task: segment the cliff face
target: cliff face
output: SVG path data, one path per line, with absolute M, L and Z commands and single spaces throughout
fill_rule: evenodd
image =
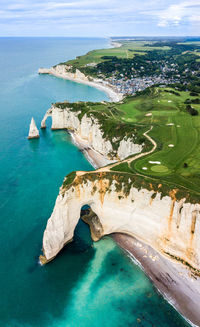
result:
M 52 106 L 45 115 L 41 123 L 41 128 L 45 128 L 46 119 L 50 116 L 52 117 L 52 129 L 66 129 L 74 131 L 79 137 L 88 143 L 88 146 L 92 148 L 97 151 L 104 156 L 110 158 L 111 152 L 115 159 L 116 158 L 122 160 L 130 155 L 138 153 L 142 151 L 142 145 L 136 144 L 129 138 L 127 139 L 122 139 L 117 150 L 114 150 L 111 142 L 103 137 L 103 133 L 100 125 L 98 121 L 95 117 L 88 117 L 85 115 L 79 120 L 78 116 L 82 111 L 74 112 L 69 108 L 61 109 L 52 104 Z M 113 143 L 115 142 L 113 139 Z
M 65 65 L 57 65 L 48 69 L 49 68 L 40 68 L 38 71 L 39 74 L 50 74 L 54 75 L 61 76 L 64 78 L 75 80 L 77 80 L 88 81 L 88 80 L 87 76 L 86 76 L 77 69 L 75 73 L 70 72 L 68 69 L 69 67 Z
M 70 71 L 72 67 L 73 66 L 68 66 L 64 64 L 60 64 L 50 68 L 39 68 L 38 73 L 41 74 L 49 74 L 58 77 L 74 81 L 80 83 L 86 84 L 99 89 L 107 93 L 110 99 L 114 102 L 118 102 L 122 100 L 124 96 L 124 95 L 116 91 L 113 87 L 113 86 L 101 79 L 97 79 L 90 76 L 87 76 L 77 69 L 73 72 Z
M 84 172 L 77 172 L 74 181 L 69 185 L 61 188 L 52 214 L 47 224 L 43 239 L 43 249 L 44 253 L 43 262 L 53 259 L 63 247 L 67 243 L 73 238 L 74 230 L 79 219 L 82 206 L 87 204 L 97 216 L 91 214 L 91 222 L 90 226 L 94 240 L 98 239 L 104 235 L 116 232 L 124 233 L 135 237 L 143 241 L 151 246 L 155 249 L 181 262 L 185 263 L 195 269 L 200 269 L 200 204 L 185 203 L 185 199 L 177 201 L 174 195 L 161 197 L 160 193 L 152 197 L 154 191 L 150 191 L 146 189 L 139 190 L 132 185 L 129 194 L 125 196 L 123 189 L 118 191 L 115 181 L 111 182 L 105 178 L 83 181 L 82 176 Z

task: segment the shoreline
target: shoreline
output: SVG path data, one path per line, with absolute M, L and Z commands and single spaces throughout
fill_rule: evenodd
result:
M 116 162 L 106 158 L 101 154 L 90 147 L 87 141 L 83 139 L 75 133 L 71 131 L 68 131 L 69 135 L 70 134 L 72 141 L 73 145 L 74 143 L 84 155 L 86 158 L 95 169 L 105 166 L 114 162 Z
M 196 327 L 200 326 L 200 278 L 192 275 L 191 271 L 180 263 L 169 258 L 156 251 L 150 246 L 135 238 L 126 234 L 116 233 L 117 234 L 110 235 L 114 240 L 131 259 L 136 264 L 140 266 L 140 267 L 151 281 L 157 290 L 166 300 L 191 326 Z M 108 164 L 112 162 L 108 160 L 105 157 L 89 147 L 87 142 L 79 137 L 78 135 L 72 132 L 69 132 L 73 142 L 78 148 L 82 150 L 86 158 L 92 165 L 95 169 L 102 167 L 102 164 Z
M 38 73 L 41 74 L 47 74 L 60 78 L 72 81 L 80 84 L 84 84 L 95 88 L 100 90 L 106 93 L 112 102 L 119 102 L 123 100 L 124 96 L 124 95 L 115 91 L 111 85 L 105 85 L 103 80 L 99 81 L 93 80 L 95 81 L 90 81 L 85 78 L 86 79 L 77 78 L 72 76 L 72 73 L 62 73 L 57 72 L 55 68 L 51 67 L 52 68 L 39 68 Z
M 112 236 L 115 242 L 121 247 L 134 263 L 138 265 L 142 269 L 161 295 L 166 299 L 169 304 L 173 306 L 176 311 L 192 326 L 196 327 L 200 326 L 200 278 L 193 276 L 189 270 L 181 264 L 170 259 L 155 250 L 151 247 L 131 236 L 120 234 L 113 234 Z
M 140 267 L 151 281 L 157 290 L 166 300 L 192 327 L 200 327 L 200 278 L 194 277 L 188 268 L 156 251 L 150 246 L 135 238 L 126 234 L 116 233 L 117 234 L 110 235 L 114 240 L 131 259 L 136 264 Z M 105 157 L 89 147 L 87 142 L 79 137 L 78 135 L 72 132 L 69 132 L 73 143 L 82 151 L 86 158 L 92 165 L 96 169 L 113 162 L 105 158 Z
M 78 83 L 87 85 L 93 87 L 102 91 L 106 93 L 111 101 L 112 102 L 119 102 L 123 100 L 124 96 L 124 94 L 120 93 L 115 90 L 113 90 L 113 86 L 111 85 L 103 85 L 101 84 L 106 83 L 102 80 L 100 81 L 102 82 L 85 80 L 77 78 L 73 78 L 73 77 L 68 75 L 70 74 L 66 72 L 65 74 L 56 72 L 54 68 L 54 67 L 49 68 L 51 69 L 39 68 L 38 73 L 41 74 L 49 74 L 59 78 L 61 78 L 72 81 Z M 112 48 L 118 48 L 122 46 L 122 43 L 118 42 L 120 41 L 115 41 L 111 39 L 110 40 L 110 41 Z
M 192 276 L 192 275 L 189 269 L 156 251 L 152 248 L 144 243 L 130 236 L 122 234 L 115 234 L 112 236 L 115 241 L 135 263 L 139 265 L 156 288 L 162 295 L 166 299 L 168 303 L 174 307 L 181 316 L 191 325 L 196 327 L 200 326 L 200 278 Z M 72 73 L 58 71 L 53 67 L 49 69 L 40 68 L 38 72 L 41 74 L 49 74 L 62 79 L 70 80 L 74 82 L 91 86 L 96 88 L 106 93 L 113 102 L 118 102 L 123 99 L 123 95 L 116 92 L 108 85 L 103 85 L 103 81 L 90 81 L 84 76 L 81 78 L 73 77 Z M 80 150 L 95 169 L 108 165 L 114 161 L 109 160 L 99 153 L 91 148 L 87 142 L 74 132 L 68 131 L 71 137 L 72 141 Z

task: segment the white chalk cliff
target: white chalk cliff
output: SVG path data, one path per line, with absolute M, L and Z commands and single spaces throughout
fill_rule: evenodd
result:
M 39 68 L 38 73 L 41 74 L 48 74 L 65 79 L 77 82 L 78 83 L 86 84 L 99 89 L 107 93 L 110 98 L 113 102 L 117 102 L 122 100 L 124 95 L 120 93 L 113 88 L 113 86 L 103 80 L 99 79 L 96 79 L 89 76 L 84 75 L 80 70 L 76 69 L 75 72 L 71 72 L 71 66 L 68 66 L 64 64 L 60 64 L 49 68 Z
M 117 188 L 115 179 L 110 183 L 105 174 L 102 178 L 87 178 L 84 172 L 77 172 L 74 181 L 69 185 L 61 187 L 60 192 L 57 198 L 53 212 L 48 222 L 44 233 L 43 242 L 43 250 L 44 256 L 40 258 L 42 262 L 52 260 L 64 246 L 68 242 L 73 239 L 74 231 L 80 217 L 80 212 L 83 205 L 89 205 L 98 218 L 89 225 L 92 231 L 93 240 L 97 240 L 104 235 L 116 232 L 124 233 L 133 236 L 151 246 L 158 251 L 192 267 L 192 268 L 200 270 L 200 205 L 196 204 L 186 203 L 185 199 L 180 200 L 176 200 L 175 193 L 167 196 L 161 197 L 161 193 L 157 192 L 155 198 L 152 191 L 145 189 L 138 190 L 133 184 L 130 189 L 129 195 L 125 195 L 124 190 L 125 184 L 120 191 Z M 90 174 L 90 176 L 95 176 L 95 172 Z
M 47 117 L 52 117 L 52 129 L 67 129 L 73 131 L 82 139 L 87 142 L 89 148 L 90 147 L 104 156 L 110 159 L 110 153 L 114 154 L 114 158 L 121 160 L 131 155 L 142 152 L 143 145 L 139 144 L 135 144 L 130 138 L 125 138 L 121 140 L 117 151 L 113 151 L 113 147 L 111 142 L 103 137 L 103 133 L 100 125 L 98 121 L 95 117 L 87 117 L 86 113 L 80 120 L 78 116 L 82 111 L 75 112 L 67 108 L 63 109 L 59 108 L 55 105 L 52 106 L 46 113 L 41 123 L 41 128 L 45 128 L 47 126 L 45 125 Z M 115 140 L 112 141 L 115 142 Z
M 39 130 L 37 128 L 34 118 L 32 118 L 31 121 L 29 129 L 28 139 L 37 138 L 39 138 Z
M 39 68 L 38 73 L 41 74 L 49 74 L 56 75 L 59 77 L 61 77 L 74 80 L 87 81 L 89 80 L 87 76 L 86 76 L 77 69 L 76 69 L 75 73 L 70 72 L 70 67 L 66 65 L 62 64 L 58 65 L 57 65 L 48 69 L 49 68 Z

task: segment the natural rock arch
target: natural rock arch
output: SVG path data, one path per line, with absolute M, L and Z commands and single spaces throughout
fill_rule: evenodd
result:
M 58 195 L 55 206 L 52 214 L 47 223 L 43 238 L 43 248 L 44 256 L 40 256 L 40 261 L 43 263 L 50 261 L 56 256 L 65 245 L 73 240 L 74 232 L 79 220 L 81 215 L 81 209 L 86 205 L 90 207 L 91 212 L 88 217 L 84 216 L 80 218 L 85 222 L 90 225 L 91 236 L 94 241 L 98 240 L 104 235 L 103 224 L 98 216 L 94 206 L 94 201 L 91 199 L 84 199 L 77 201 L 77 196 L 65 195 Z M 70 193 L 78 191 L 71 188 Z M 95 229 L 95 220 L 98 227 Z
M 41 122 L 41 129 L 45 129 L 46 127 L 46 121 L 48 117 L 51 117 L 52 119 L 52 110 L 51 109 L 47 110 L 47 111 L 44 116 Z
M 65 245 L 73 239 L 74 231 L 80 217 L 81 208 L 85 205 L 89 205 L 93 212 L 84 220 L 89 224 L 93 240 L 98 241 L 102 236 L 114 233 L 122 233 L 133 236 L 151 246 L 156 250 L 188 265 L 196 269 L 200 270 L 200 219 L 199 215 L 200 207 L 198 203 L 194 204 L 172 198 L 168 195 L 162 197 L 161 193 L 157 192 L 156 197 L 151 198 L 155 191 L 142 188 L 138 190 L 134 185 L 130 189 L 129 194 L 126 193 L 126 189 L 117 189 L 116 181 L 111 179 L 107 175 L 100 172 L 98 177 L 96 173 L 76 172 L 66 178 L 61 188 L 52 214 L 47 223 L 43 239 L 43 250 L 44 256 L 40 257 L 42 264 L 53 259 Z M 177 228 L 177 219 L 180 225 Z

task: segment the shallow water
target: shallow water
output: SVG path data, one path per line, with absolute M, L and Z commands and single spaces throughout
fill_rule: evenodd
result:
M 109 46 L 107 39 L 25 38 L 0 38 L 0 111 L 1 115 L 0 124 L 0 186 L 0 242 L 1 252 L 0 275 L 0 326 L 7 327 L 37 326 L 60 327 L 143 326 L 147 326 L 189 326 L 168 303 L 157 293 L 146 276 L 118 247 L 110 238 L 106 238 L 97 243 L 91 241 L 88 228 L 83 222 L 79 222 L 76 231 L 75 241 L 64 249 L 57 259 L 42 268 L 38 263 L 38 257 L 41 252 L 43 232 L 54 205 L 55 200 L 65 175 L 73 170 L 88 170 L 93 169 L 81 153 L 71 142 L 69 135 L 64 131 L 52 131 L 48 128 L 40 132 L 40 140 L 26 140 L 31 117 L 34 116 L 38 127 L 45 112 L 52 102 L 66 100 L 72 101 L 85 100 L 93 101 L 108 100 L 107 96 L 100 91 L 87 86 L 49 76 L 39 76 L 36 71 L 40 67 L 47 67 L 84 53 L 92 49 Z M 46 123 L 50 127 L 50 120 Z

